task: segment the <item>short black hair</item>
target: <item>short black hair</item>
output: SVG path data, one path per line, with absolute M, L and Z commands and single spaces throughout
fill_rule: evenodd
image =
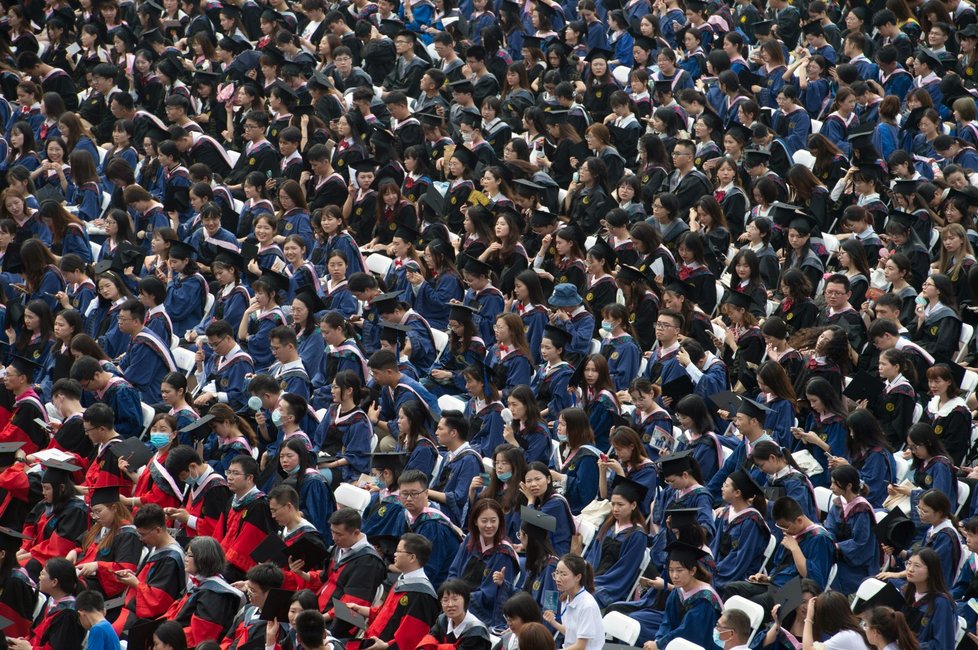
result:
M 329 521 L 330 525 L 341 526 L 349 531 L 360 530 L 363 522 L 360 513 L 355 509 L 347 507 L 342 507 L 334 512 L 330 517 Z
M 216 337 L 223 338 L 227 336 L 233 336 L 234 334 L 231 326 L 226 320 L 217 320 L 208 325 L 205 330 L 205 336 L 210 337 Z
M 137 299 L 131 298 L 124 301 L 120 307 L 120 311 L 128 311 L 133 318 L 137 319 L 141 322 L 145 319 L 146 313 L 146 307 Z M 169 340 L 165 343 L 169 344 Z
M 423 487 L 423 489 L 427 489 L 429 485 L 429 480 L 428 476 L 419 470 L 408 470 L 402 473 L 398 481 L 398 485 L 401 486 L 411 483 L 420 483 Z
M 83 356 L 74 361 L 71 367 L 70 378 L 79 382 L 93 380 L 95 375 L 103 370 L 98 360 L 89 356 Z
M 406 552 L 415 555 L 420 565 L 425 567 L 432 551 L 432 544 L 430 540 L 423 536 L 416 533 L 404 533 L 399 540 L 404 543 L 404 548 Z
M 242 472 L 246 476 L 251 476 L 253 481 L 257 481 L 259 473 L 259 467 L 257 461 L 251 456 L 247 454 L 240 454 L 231 460 L 230 465 L 238 464 Z
M 442 583 L 437 592 L 439 601 L 447 595 L 457 595 L 462 597 L 465 609 L 468 609 L 471 590 L 471 586 L 465 581 L 459 578 L 451 578 Z
M 166 517 L 164 511 L 158 504 L 153 503 L 149 503 L 140 507 L 133 518 L 133 525 L 137 528 L 145 529 L 158 528 L 166 528 Z
M 88 407 L 83 414 L 83 422 L 96 426 L 112 428 L 115 423 L 115 412 L 108 404 L 99 402 Z
M 186 445 L 180 445 L 171 449 L 168 454 L 164 464 L 167 471 L 171 476 L 175 477 L 184 472 L 189 470 L 189 465 L 194 464 L 201 465 L 203 461 L 200 456 L 194 448 Z
M 442 412 L 441 417 L 445 422 L 449 429 L 454 430 L 458 433 L 459 438 L 464 441 L 468 439 L 469 429 L 469 422 L 461 411 L 453 410 L 447 410 Z
M 295 628 L 297 639 L 303 647 L 317 647 L 322 645 L 325 634 L 326 625 L 324 616 L 319 612 L 315 610 L 303 610 L 296 616 L 294 628 Z
M 84 590 L 76 596 L 75 605 L 75 609 L 80 612 L 87 612 L 91 613 L 98 612 L 102 613 L 106 612 L 105 607 L 104 598 L 100 592 L 93 590 Z
M 270 562 L 264 562 L 253 567 L 246 572 L 246 579 L 254 583 L 264 591 L 268 591 L 275 588 L 281 588 L 284 582 L 284 574 L 281 568 Z
M 772 516 L 775 522 L 784 521 L 793 522 L 804 514 L 800 504 L 793 498 L 787 496 L 779 498 L 775 501 L 772 507 Z
M 52 397 L 60 394 L 71 399 L 80 400 L 82 396 L 83 390 L 79 382 L 73 379 L 63 378 L 55 382 L 51 390 Z

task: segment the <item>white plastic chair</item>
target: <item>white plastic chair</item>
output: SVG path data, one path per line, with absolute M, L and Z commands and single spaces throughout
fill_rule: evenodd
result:
M 914 407 L 914 413 L 913 411 L 912 421 L 914 424 L 918 422 L 922 419 L 924 411 L 923 407 L 920 403 L 916 403 Z M 978 380 L 978 375 L 976 375 L 976 380 Z
M 492 474 L 494 470 L 494 462 L 492 458 L 488 457 L 483 457 L 483 465 L 486 473 Z
M 231 163 L 233 168 L 234 167 L 241 155 L 241 152 L 232 150 L 227 148 L 227 152 Z
M 703 647 L 685 639 L 679 638 L 675 638 L 669 642 L 665 648 L 665 650 L 705 650 Z
M 102 247 L 101 245 L 90 241 L 90 248 L 92 253 L 92 257 L 93 261 L 97 261 L 99 257 Z
M 599 339 L 592 339 L 590 347 L 590 354 L 597 354 L 600 352 L 602 343 Z
M 834 583 L 838 570 L 838 565 L 834 563 L 831 567 L 829 571 L 826 585 L 830 586 Z
M 975 331 L 974 326 L 966 323 L 962 323 L 959 341 L 958 351 L 955 357 L 955 362 L 960 362 L 967 354 L 969 345 L 974 335 Z
M 822 234 L 822 238 L 826 248 L 830 255 L 834 255 L 838 251 L 840 247 L 840 243 L 838 239 L 833 235 L 824 231 Z
M 799 149 L 792 156 L 794 164 L 803 164 L 811 170 L 813 167 L 816 160 L 814 156 L 807 150 L 803 149 Z
M 716 314 L 718 312 L 720 304 L 724 294 L 725 289 L 722 283 L 718 281 L 715 285 L 716 302 L 713 310 L 713 314 Z
M 963 481 L 957 481 L 958 488 L 957 493 L 957 507 L 955 513 L 960 512 L 963 507 L 970 501 L 971 491 L 971 486 Z
M 819 133 L 823 125 L 822 121 L 812 119 L 811 124 L 812 134 Z
M 170 350 L 173 354 L 177 367 L 185 374 L 186 374 L 192 371 L 195 365 L 195 353 L 191 350 L 179 347 L 174 347 Z
M 903 458 L 898 451 L 893 457 L 896 468 L 896 482 L 898 483 L 904 479 L 910 468 L 910 461 Z
M 752 631 L 748 638 L 746 646 L 750 646 L 751 641 L 757 632 L 764 618 L 764 608 L 758 604 L 748 600 L 744 597 L 735 595 L 726 600 L 724 604 L 724 611 L 736 609 L 746 613 L 751 623 Z
M 366 265 L 369 271 L 386 278 L 387 273 L 393 264 L 393 260 L 385 255 L 375 253 L 370 255 L 366 259 Z
M 814 487 L 815 498 L 818 508 L 822 513 L 826 513 L 830 510 L 832 497 L 833 495 L 830 489 L 823 486 Z
M 438 405 L 441 411 L 452 410 L 464 411 L 466 403 L 461 399 L 457 397 L 449 395 L 444 395 L 438 398 Z
M 721 451 L 723 458 L 724 464 L 730 456 L 734 453 L 734 450 L 724 445 L 721 445 Z
M 147 430 L 151 425 L 156 413 L 155 409 L 145 403 L 141 403 L 141 407 L 144 429 Z
M 596 530 L 594 526 L 586 522 L 582 521 L 578 523 L 578 531 L 582 539 L 582 548 L 581 555 L 584 556 L 587 552 L 596 535 Z
M 238 214 L 240 214 L 244 208 L 244 201 L 237 199 L 232 199 L 232 206 L 234 211 Z
M 954 648 L 956 648 L 960 644 L 964 637 L 967 630 L 967 620 L 963 617 L 960 616 L 957 618 L 958 624 L 955 634 Z
M 767 565 L 767 564 L 773 556 L 777 548 L 778 543 L 776 538 L 773 534 L 769 536 L 769 540 L 764 553 L 762 567 Z
M 608 612 L 603 619 L 603 626 L 606 638 L 616 639 L 621 641 L 627 645 L 634 646 L 638 639 L 641 629 L 640 623 L 624 614 L 619 612 Z
M 978 374 L 970 370 L 966 370 L 962 379 L 960 386 L 961 390 L 965 393 L 964 398 L 967 399 L 978 387 Z
M 322 422 L 325 417 L 328 410 L 327 408 L 322 408 L 316 411 L 316 416 L 319 421 Z
M 337 505 L 343 507 L 348 507 L 363 513 L 369 504 L 371 497 L 371 492 L 348 483 L 341 483 L 336 489 L 334 493 Z
M 597 236 L 592 235 L 586 238 L 585 243 L 585 251 L 590 250 L 595 244 L 597 240 Z
M 443 331 L 432 329 L 433 342 L 436 349 L 436 356 L 441 355 L 442 352 L 449 343 L 449 336 Z

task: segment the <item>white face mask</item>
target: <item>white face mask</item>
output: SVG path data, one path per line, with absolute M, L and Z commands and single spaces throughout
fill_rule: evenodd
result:
M 465 143 L 469 143 L 472 142 L 474 134 L 470 132 L 466 133 L 462 133 L 462 138 Z

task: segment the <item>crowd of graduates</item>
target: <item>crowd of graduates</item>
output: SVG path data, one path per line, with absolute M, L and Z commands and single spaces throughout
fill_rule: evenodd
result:
M 12 650 L 222 650 L 600 650 L 608 644 L 652 650 L 944 650 L 978 647 L 978 15 L 965 0 L 459 0 L 24 0 L 4 3 L 0 37 L 0 639 Z

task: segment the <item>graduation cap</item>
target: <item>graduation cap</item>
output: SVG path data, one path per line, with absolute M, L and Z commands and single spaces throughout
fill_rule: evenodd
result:
M 264 9 L 260 15 L 260 20 L 273 23 L 279 23 L 284 26 L 286 22 L 285 16 L 276 10 L 269 8 Z
M 889 229 L 892 224 L 900 227 L 905 231 L 909 231 L 917 221 L 917 217 L 911 214 L 901 211 L 891 211 L 888 215 L 888 220 L 886 224 L 886 228 Z
M 219 13 L 231 18 L 240 18 L 242 14 L 241 8 L 236 5 L 228 3 L 224 3 L 219 9 Z
M 750 89 L 754 86 L 766 87 L 768 81 L 763 77 L 752 72 L 748 69 L 745 68 L 738 71 L 738 79 L 742 87 L 746 89 Z M 755 31 L 757 25 L 755 23 Z
M 111 270 L 116 272 L 122 274 L 126 268 L 131 267 L 138 269 L 142 266 L 145 256 L 143 250 L 128 242 L 123 241 L 119 243 L 111 260 L 103 260 L 94 266 L 94 270 L 96 274 L 101 274 Z
M 788 332 L 786 324 L 780 317 L 772 316 L 765 319 L 765 320 L 761 327 L 762 334 L 773 337 L 777 339 L 786 339 L 788 335 Z
M 529 525 L 550 533 L 556 532 L 557 526 L 557 522 L 556 518 L 543 512 L 524 505 L 525 506 L 521 506 L 520 515 L 521 521 L 523 525 Z
M 544 39 L 536 36 L 524 35 L 522 41 L 523 48 L 524 47 L 542 50 Z M 541 3 L 538 3 L 538 7 Z
M 8 328 L 18 329 L 22 327 L 24 319 L 25 309 L 25 305 L 19 300 L 14 300 L 7 304 L 7 307 L 4 319 L 5 325 Z
M 178 239 L 168 239 L 166 240 L 170 245 L 169 255 L 174 258 L 193 260 L 195 257 L 196 252 L 194 247 Z
M 767 413 L 771 412 L 770 408 L 746 397 L 743 397 L 737 412 L 762 421 L 766 418 Z
M 261 52 L 262 56 L 270 60 L 271 64 L 277 66 L 282 66 L 286 60 L 284 52 L 274 45 L 268 45 Z
M 228 266 L 240 270 L 244 269 L 245 265 L 244 259 L 240 252 L 221 248 L 215 256 L 214 261 Z
M 0 459 L 2 459 L 0 466 L 12 464 L 15 459 L 16 452 L 26 444 L 25 442 L 5 442 L 0 444 Z
M 875 126 L 871 123 L 867 126 L 860 126 L 860 128 L 854 130 L 847 135 L 847 140 L 850 142 L 852 147 L 857 149 L 872 146 L 872 142 L 875 130 Z
M 608 49 L 597 47 L 591 48 L 585 58 L 585 61 L 592 62 L 597 59 L 611 60 L 613 53 Z
M 967 38 L 978 39 L 978 24 L 971 23 L 963 29 L 958 31 L 957 34 L 959 38 Z
M 29 537 L 20 532 L 5 526 L 0 526 L 0 536 L 11 539 L 16 540 L 24 540 L 29 539 Z
M 370 140 L 375 146 L 379 145 L 383 147 L 390 148 L 394 146 L 396 139 L 393 133 L 383 128 L 373 128 L 373 131 L 370 136 Z
M 371 307 L 376 310 L 378 314 L 392 313 L 400 302 L 401 296 L 401 292 L 391 292 L 387 293 L 381 294 L 371 299 Z
M 914 179 L 897 179 L 893 182 L 892 189 L 895 193 L 907 196 L 911 195 L 915 193 L 921 181 Z M 955 190 L 951 189 L 953 193 Z
M 702 12 L 706 10 L 707 4 L 705 0 L 686 0 L 686 5 L 687 9 L 697 12 Z
M 310 312 L 314 314 L 326 310 L 326 306 L 318 294 L 310 288 L 305 288 L 296 294 L 294 299 L 299 300 L 305 305 Z
M 450 82 L 448 85 L 452 92 L 455 92 L 471 94 L 475 91 L 471 81 L 463 78 L 453 82 Z
M 380 324 L 381 328 L 380 335 L 381 340 L 389 343 L 393 345 L 401 345 L 410 331 L 410 327 L 384 320 L 380 320 Z
M 475 315 L 479 313 L 479 308 L 456 302 L 452 302 L 449 306 L 450 311 L 449 316 L 449 320 L 453 320 L 460 323 L 464 323 L 471 322 Z
M 421 111 L 414 113 L 414 117 L 418 119 L 422 125 L 437 126 L 441 126 L 445 120 L 435 112 Z
M 673 84 L 672 80 L 655 80 L 653 86 L 655 93 L 660 94 L 673 94 Z
M 378 31 L 385 36 L 394 39 L 403 28 L 403 24 L 400 20 L 389 18 L 380 19 L 380 23 L 378 27 Z
M 688 299 L 694 295 L 696 288 L 691 282 L 685 282 L 678 280 L 674 280 L 667 283 L 665 289 L 667 291 Z
M 744 168 L 749 169 L 767 163 L 771 156 L 770 152 L 759 149 L 748 149 L 744 151 Z
M 42 483 L 55 484 L 65 483 L 71 481 L 73 474 L 81 470 L 79 466 L 66 462 L 49 459 L 47 460 L 42 460 L 42 466 L 44 469 L 41 480 Z
M 670 519 L 670 527 L 675 528 L 682 528 L 697 525 L 699 512 L 699 508 L 689 508 L 671 507 L 666 509 L 666 514 Z
M 281 273 L 268 269 L 262 270 L 260 279 L 269 283 L 274 291 L 279 292 L 284 292 L 288 290 L 289 286 L 289 278 Z
M 153 451 L 147 445 L 137 438 L 133 437 L 122 440 L 113 446 L 113 451 L 117 457 L 125 459 L 129 465 L 130 471 L 135 471 L 146 465 L 153 456 Z
M 662 477 L 679 475 L 691 468 L 691 462 L 693 459 L 693 454 L 692 450 L 685 450 L 670 455 L 660 460 L 660 476 Z
M 251 558 L 257 563 L 270 562 L 280 567 L 285 567 L 288 563 L 287 546 L 280 536 L 276 534 L 270 534 L 259 544 L 258 544 L 250 554 Z
M 632 502 L 639 503 L 644 503 L 649 489 L 646 486 L 626 477 L 616 475 L 612 483 L 612 494 L 617 494 Z
M 272 621 L 278 621 L 281 623 L 288 623 L 288 615 L 292 599 L 296 592 L 291 590 L 272 588 L 269 592 L 258 616 L 259 620 Z M 334 603 L 340 602 L 334 599 Z
M 933 71 L 940 73 L 943 69 L 943 65 L 939 56 L 932 50 L 928 48 L 919 47 L 914 54 L 914 57 L 920 62 L 928 66 Z
M 143 619 L 133 625 L 128 632 L 128 637 L 127 650 L 151 650 L 154 646 L 153 638 L 156 630 L 167 618 L 163 617 L 162 618 L 149 620 Z
M 747 143 L 751 142 L 753 135 L 751 129 L 737 122 L 733 122 L 726 130 L 726 134 L 743 143 Z
M 740 395 L 731 391 L 722 391 L 712 395 L 707 399 L 719 410 L 725 411 L 731 414 L 737 413 L 744 398 Z
M 406 464 L 408 459 L 408 453 L 404 452 L 388 452 L 386 453 L 374 453 L 371 457 L 371 467 L 382 471 L 387 470 L 391 471 L 395 475 L 402 471 Z
M 549 125 L 558 125 L 567 123 L 569 116 L 569 110 L 563 109 L 558 110 L 553 110 L 545 112 L 545 122 Z
M 464 265 L 464 271 L 476 276 L 489 277 L 492 272 L 492 267 L 478 258 L 467 255 Z
M 219 48 L 236 55 L 252 48 L 249 44 L 244 42 L 230 37 L 224 37 L 219 40 L 218 45 Z
M 654 39 L 639 33 L 633 34 L 634 43 L 632 44 L 639 47 L 647 52 L 650 52 L 656 48 L 656 43 Z
M 597 237 L 594 243 L 588 251 L 588 254 L 597 259 L 605 260 L 610 267 L 615 267 L 617 262 L 617 255 L 613 247 L 602 237 Z
M 34 373 L 42 369 L 42 366 L 30 359 L 16 354 L 11 354 L 9 358 L 8 365 L 13 367 L 19 373 L 28 377 L 33 377 Z
M 778 612 L 778 623 L 781 624 L 788 615 L 794 611 L 801 605 L 803 601 L 802 580 L 800 576 L 796 576 L 772 594 L 773 603 L 780 606 Z
M 568 381 L 568 387 L 574 388 L 575 387 L 579 387 L 584 385 L 584 371 L 587 361 L 587 356 L 578 361 L 575 367 L 575 369 Z
M 90 506 L 103 505 L 107 505 L 120 502 L 119 486 L 107 486 L 105 487 L 97 487 L 93 489 L 90 499 Z
M 775 22 L 774 20 L 763 20 L 753 23 L 752 27 L 755 35 L 758 36 L 765 36 L 770 35 L 771 29 Z
M 141 44 L 163 44 L 167 41 L 158 28 L 153 28 L 146 31 L 141 34 Z
M 948 368 L 952 375 L 955 385 L 960 386 L 965 376 L 966 370 L 963 366 L 947 358 L 937 358 L 935 366 L 944 366 Z
M 731 481 L 737 489 L 741 492 L 744 499 L 750 499 L 758 495 L 763 493 L 763 489 L 750 474 L 742 469 L 739 469 L 729 475 Z
M 813 215 L 806 211 L 799 210 L 788 224 L 788 228 L 795 229 L 800 233 L 807 234 L 819 231 L 817 219 Z
M 406 242 L 415 242 L 420 238 L 420 234 L 417 229 L 407 224 L 395 221 L 395 228 L 393 235 L 401 239 Z M 406 262 L 405 266 L 411 266 L 413 261 L 414 260 Z M 420 266 L 416 269 L 420 272 Z M 414 265 L 417 265 L 415 261 Z
M 513 185 L 516 192 L 524 196 L 536 196 L 546 188 L 530 180 L 521 178 L 514 181 Z
M 667 546 L 665 550 L 669 553 L 669 559 L 683 563 L 685 565 L 694 565 L 708 555 L 706 551 L 681 541 L 674 541 Z
M 365 617 L 352 611 L 347 604 L 337 598 L 333 598 L 333 610 L 335 618 L 346 623 L 362 630 L 366 629 L 368 625 L 368 619 Z
M 543 337 L 549 339 L 556 348 L 564 349 L 570 340 L 570 336 L 566 331 L 551 325 L 546 325 L 544 329 Z
M 478 164 L 478 156 L 470 149 L 463 144 L 455 146 L 452 156 L 455 158 L 467 168 L 473 170 Z
M 874 399 L 885 392 L 885 386 L 884 382 L 863 370 L 857 370 L 851 380 L 842 393 L 854 401 L 859 401 L 863 399 Z
M 866 598 L 860 598 L 852 604 L 852 608 L 854 613 L 858 615 L 869 609 L 883 606 L 888 607 L 896 611 L 902 611 L 906 605 L 904 597 L 898 589 L 891 583 L 884 581 L 876 580 L 875 583 L 870 583 L 876 589 Z M 876 531 L 879 536 L 879 527 L 882 522 L 877 525 Z M 863 592 L 863 587 L 860 587 L 860 591 Z M 908 519 L 906 523 L 911 523 Z
M 661 387 L 663 395 L 671 398 L 675 404 L 684 397 L 693 393 L 695 388 L 695 385 L 687 373 L 683 372 L 670 381 L 663 383 Z
M 287 103 L 292 104 L 298 101 L 298 96 L 294 90 L 288 84 L 281 80 L 277 80 L 272 86 L 273 87 L 269 90 L 274 89 L 279 97 L 281 99 Z
M 186 425 L 177 431 L 178 433 L 187 434 L 196 439 L 203 438 L 209 430 L 208 426 L 216 417 L 212 414 L 209 413 Z
M 723 286 L 728 290 L 723 300 L 723 304 L 730 304 L 738 308 L 748 310 L 754 302 L 753 298 L 749 295 L 743 292 L 737 291 L 726 285 Z
M 326 90 L 333 88 L 334 85 L 331 79 L 321 70 L 316 70 L 308 82 L 309 85 L 316 86 Z
M 197 70 L 194 74 L 194 84 L 206 84 L 215 85 L 220 82 L 221 75 L 218 73 L 201 70 Z
M 633 266 L 624 264 L 619 266 L 617 274 L 617 279 L 624 282 L 629 282 L 648 281 L 648 278 L 637 268 Z M 682 284 L 678 282 L 674 284 Z
M 807 36 L 824 36 L 824 28 L 820 20 L 814 20 L 804 24 L 802 27 L 803 34 Z
M 978 206 L 978 188 L 969 185 L 960 190 L 952 188 L 949 193 L 949 198 L 959 198 L 965 200 L 968 206 Z

